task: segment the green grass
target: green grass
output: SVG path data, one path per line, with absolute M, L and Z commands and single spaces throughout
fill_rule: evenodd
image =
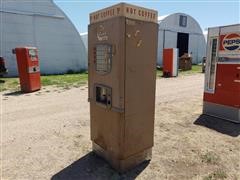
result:
M 19 88 L 19 79 L 17 78 L 0 78 L 0 89 L 0 93 L 1 91 L 10 90 L 18 90 Z M 1 81 L 5 81 L 3 84 Z
M 41 76 L 41 82 L 42 86 L 50 86 L 63 87 L 64 89 L 68 89 L 72 87 L 78 87 L 87 83 L 88 75 L 88 74 L 84 72 L 84 73 L 69 74 L 59 75 L 55 75 Z M 5 83 L 0 83 L 0 92 L 2 91 L 9 90 L 13 91 L 20 90 L 19 79 L 20 78 L 0 78 L 0 81 L 5 81 Z
M 226 172 L 220 169 L 217 170 L 207 176 L 202 179 L 204 180 L 223 180 L 227 178 L 227 176 Z
M 48 86 L 53 85 L 59 87 L 73 87 L 71 86 L 77 87 L 87 83 L 88 75 L 87 73 L 80 73 L 78 74 L 70 74 L 58 75 L 54 75 L 42 76 L 41 78 L 41 82 L 43 86 Z
M 213 152 L 206 152 L 205 154 L 201 155 L 202 162 L 209 164 L 218 164 L 218 163 L 220 159 L 220 157 L 216 154 Z
M 41 82 L 42 86 L 50 86 L 63 87 L 64 89 L 68 89 L 72 87 L 78 87 L 82 85 L 87 83 L 88 75 L 86 72 L 81 72 L 83 73 L 75 73 L 71 74 L 69 73 L 61 75 L 53 75 L 41 76 Z M 2 91 L 9 90 L 13 91 L 14 90 L 20 90 L 19 79 L 20 78 L 0 78 L 0 81 L 5 81 L 5 83 L 0 83 L 0 92 Z M 180 70 L 179 75 L 188 75 L 192 74 L 201 73 L 201 66 L 197 65 L 193 65 L 192 68 L 192 70 L 188 71 L 181 71 Z M 161 77 L 162 75 L 162 70 L 157 70 L 157 77 Z
M 179 75 L 178 73 L 179 76 L 184 75 L 190 75 L 200 73 L 202 72 L 202 66 L 200 65 L 192 65 L 192 69 L 190 70 L 185 71 L 179 70 Z M 163 71 L 161 70 L 157 70 L 157 77 L 162 77 L 163 73 Z
M 163 73 L 163 71 L 161 70 L 157 70 L 156 73 L 157 78 L 158 78 L 162 77 Z

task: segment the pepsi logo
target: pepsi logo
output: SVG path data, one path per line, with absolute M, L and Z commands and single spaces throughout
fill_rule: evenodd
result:
M 233 34 L 229 34 L 225 36 L 222 42 L 223 47 L 225 50 L 234 51 L 240 49 L 240 35 L 235 33 L 231 33 Z

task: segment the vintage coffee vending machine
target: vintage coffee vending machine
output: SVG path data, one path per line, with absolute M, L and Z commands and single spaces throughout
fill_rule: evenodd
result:
M 89 85 L 90 119 L 91 117 L 91 138 L 93 146 L 93 151 L 105 159 L 116 169 L 121 172 L 125 171 L 133 167 L 146 160 L 151 159 L 151 155 L 153 144 L 154 122 L 155 96 L 155 90 L 157 51 L 158 29 L 157 18 L 158 16 L 156 11 L 123 3 L 121 3 L 90 14 L 90 24 L 88 28 Z

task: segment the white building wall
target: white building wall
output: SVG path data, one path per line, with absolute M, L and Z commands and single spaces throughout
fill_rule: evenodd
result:
M 159 60 L 162 59 L 163 52 L 163 48 L 164 40 L 163 41 L 164 35 L 164 31 L 159 30 L 158 35 L 158 49 L 157 53 L 158 51 L 157 60 L 157 64 L 161 64 Z
M 175 32 L 169 31 L 165 31 L 165 39 L 164 48 L 176 48 L 177 46 L 177 40 L 176 42 L 177 37 L 177 33 Z
M 12 49 L 19 46 L 33 46 L 37 47 L 39 51 L 40 64 L 41 74 L 56 74 L 63 73 L 69 70 L 79 71 L 87 68 L 87 54 L 84 45 L 78 32 L 74 26 L 64 13 L 54 4 L 52 0 L 33 1 L 26 1 L 22 0 L 12 1 L 3 0 L 3 6 L 0 10 L 1 22 L 0 30 L 1 34 L 1 46 L 0 55 L 4 57 L 6 61 L 6 65 L 9 71 L 9 76 L 14 76 L 18 75 L 15 55 L 12 54 Z
M 191 54 L 193 62 L 191 63 L 197 64 L 198 62 L 198 55 L 199 47 L 198 49 L 199 45 L 198 43 L 199 37 L 199 35 L 195 34 L 190 34 L 189 37 L 189 45 L 188 50 L 189 54 Z
M 84 45 L 87 51 L 88 47 L 88 33 L 83 33 L 81 34 L 80 34 Z
M 207 42 L 205 38 L 205 37 L 204 33 L 202 36 L 198 36 L 198 47 L 202 47 L 200 48 L 198 48 L 198 63 L 201 63 L 202 62 L 202 58 L 207 56 L 206 55 Z

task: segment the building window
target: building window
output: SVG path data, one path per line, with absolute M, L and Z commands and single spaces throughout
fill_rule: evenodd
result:
M 179 26 L 184 27 L 188 26 L 187 25 L 187 16 L 180 15 Z

